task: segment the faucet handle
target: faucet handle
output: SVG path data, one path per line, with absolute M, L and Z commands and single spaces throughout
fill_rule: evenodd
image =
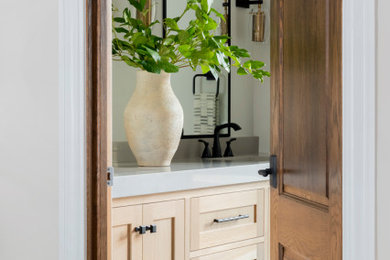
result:
M 234 138 L 230 139 L 230 140 L 226 142 L 226 148 L 224 153 L 224 157 L 232 157 L 234 156 L 232 151 L 231 144 L 232 142 L 238 140 L 235 138 Z
M 202 153 L 201 158 L 211 158 L 211 152 L 209 147 L 209 143 L 203 140 L 198 140 L 198 142 L 200 142 L 204 144 L 204 149 Z

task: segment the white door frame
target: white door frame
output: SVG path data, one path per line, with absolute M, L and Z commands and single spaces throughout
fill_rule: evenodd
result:
M 376 77 L 375 67 L 376 61 L 376 0 L 343 0 L 343 260 L 371 260 L 375 259 L 375 235 L 376 231 L 375 216 L 375 141 L 375 135 L 376 113 L 375 109 Z M 59 26 L 60 92 L 59 102 L 60 144 L 60 184 L 59 219 L 60 235 L 59 260 L 72 260 L 85 259 L 86 252 L 85 225 L 85 165 L 84 161 L 85 123 L 85 7 L 84 1 L 74 0 L 59 0 Z
M 86 205 L 85 200 L 86 196 L 85 157 L 85 49 L 85 9 L 86 3 L 82 0 L 59 0 L 59 76 L 59 127 L 60 131 L 59 136 L 60 142 L 59 175 L 59 260 L 79 260 L 86 259 Z
M 352 259 L 372 260 L 376 259 L 376 168 L 376 44 L 376 0 L 343 0 L 343 259 L 347 260 Z

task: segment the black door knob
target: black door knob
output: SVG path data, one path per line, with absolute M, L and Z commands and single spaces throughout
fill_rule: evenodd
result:
M 269 168 L 261 170 L 258 171 L 258 173 L 264 177 L 268 177 L 267 176 L 272 174 L 272 170 Z

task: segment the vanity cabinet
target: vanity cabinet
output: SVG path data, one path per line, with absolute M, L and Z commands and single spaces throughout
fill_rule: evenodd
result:
M 268 181 L 226 186 L 212 188 L 147 195 L 123 198 L 114 198 L 112 212 L 113 260 L 218 260 L 222 259 L 231 260 L 269 260 L 269 192 Z M 147 228 L 143 235 L 140 227 Z
M 148 204 L 113 208 L 112 213 L 113 221 L 112 225 L 113 247 L 113 259 L 118 260 L 126 259 L 127 260 L 135 260 L 148 259 L 152 260 L 173 259 L 184 259 L 184 200 L 176 200 L 174 201 L 160 202 Z

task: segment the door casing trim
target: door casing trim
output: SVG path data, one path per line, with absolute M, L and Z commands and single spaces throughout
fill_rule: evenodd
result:
M 85 34 L 86 30 L 85 25 L 85 2 L 76 0 L 59 0 L 58 40 L 59 56 L 59 150 L 59 260 L 79 260 L 86 258 L 86 210 L 85 153 Z
M 343 0 L 343 135 L 343 260 L 362 259 L 376 259 L 376 147 L 376 0 Z
M 375 259 L 376 251 L 376 209 L 375 204 L 376 154 L 376 107 L 376 0 L 343 0 L 343 259 Z M 85 181 L 85 112 L 85 39 L 86 32 L 85 21 L 86 12 L 84 1 L 70 0 L 59 0 L 59 94 L 59 135 L 60 139 L 59 198 L 59 259 L 86 259 L 85 229 L 86 224 Z

